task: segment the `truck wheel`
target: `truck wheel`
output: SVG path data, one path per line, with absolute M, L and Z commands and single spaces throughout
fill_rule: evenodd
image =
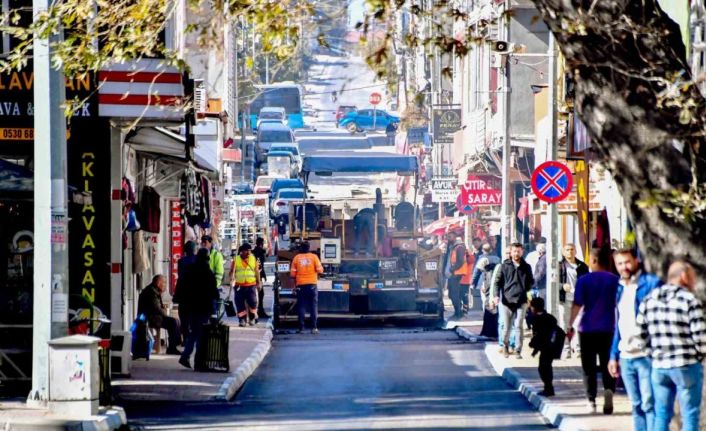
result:
M 280 324 L 280 320 L 279 289 L 279 282 L 277 278 L 277 274 L 275 274 L 275 281 L 273 282 L 274 300 L 273 311 L 272 322 L 275 329 L 279 328 Z

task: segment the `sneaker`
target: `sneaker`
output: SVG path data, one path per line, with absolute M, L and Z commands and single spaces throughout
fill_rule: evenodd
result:
M 239 327 L 245 327 L 247 324 L 245 320 L 240 320 L 239 323 Z
M 191 369 L 191 365 L 189 359 L 184 357 L 181 357 L 178 362 L 178 363 L 187 368 Z
M 565 356 L 566 359 L 571 359 L 572 355 L 571 350 L 566 350 L 565 353 L 566 353 Z
M 597 411 L 597 406 L 595 400 L 589 400 L 588 403 L 588 413 L 591 414 L 595 414 Z
M 516 351 L 518 352 L 515 352 L 515 358 L 518 359 L 522 359 L 522 356 L 520 351 Z
M 607 415 L 611 415 L 612 414 L 614 410 L 613 401 L 613 391 L 607 388 L 604 392 L 604 400 L 603 413 Z
M 319 333 L 319 330 L 316 328 L 315 328 L 311 330 L 311 334 L 314 334 L 315 335 Z
M 509 358 L 510 354 L 509 350 L 506 348 L 503 349 L 503 354 L 505 358 Z

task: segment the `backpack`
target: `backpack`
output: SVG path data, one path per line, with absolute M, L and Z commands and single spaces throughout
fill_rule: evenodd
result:
M 566 335 L 565 331 L 557 325 L 551 335 L 550 340 L 551 348 L 553 353 L 554 359 L 560 359 L 563 351 Z

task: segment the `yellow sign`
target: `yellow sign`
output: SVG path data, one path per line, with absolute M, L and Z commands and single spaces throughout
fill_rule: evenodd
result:
M 34 128 L 0 128 L 0 140 L 21 141 L 32 141 L 34 138 Z

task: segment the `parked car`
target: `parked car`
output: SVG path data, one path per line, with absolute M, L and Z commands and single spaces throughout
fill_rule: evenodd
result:
M 297 179 L 287 179 L 277 178 L 272 184 L 270 190 L 270 196 L 274 197 L 279 189 L 292 188 L 304 190 L 304 185 L 301 179 L 295 178 Z
M 289 202 L 294 201 L 300 201 L 305 198 L 305 193 L 303 189 L 295 188 L 291 189 L 287 188 L 278 190 L 272 201 L 271 209 L 272 217 L 276 217 L 282 214 L 288 214 L 289 210 Z
M 283 151 L 271 149 L 267 154 L 267 175 L 280 178 L 291 178 L 299 173 L 293 154 L 287 151 Z
M 285 109 L 281 107 L 263 107 L 259 113 L 258 118 L 255 129 L 256 130 L 260 128 L 261 124 L 269 122 L 282 124 L 286 126 L 287 124 L 287 117 Z
M 269 193 L 271 186 L 276 179 L 277 178 L 272 176 L 266 175 L 262 175 L 258 177 L 253 190 L 255 194 Z
M 285 151 L 290 153 L 293 155 L 294 161 L 295 173 L 294 176 L 298 175 L 299 172 L 303 163 L 302 158 L 300 151 L 299 143 L 296 142 L 292 144 L 273 144 L 270 149 L 270 151 Z
M 353 105 L 340 105 L 335 113 L 336 128 L 337 127 L 339 127 L 339 123 L 342 118 L 347 114 L 350 112 L 353 112 L 357 110 L 357 107 Z
M 253 192 L 253 188 L 252 183 L 248 182 L 237 182 L 232 184 L 232 190 L 233 194 L 252 194 Z
M 256 165 L 258 166 L 264 162 L 265 162 L 267 152 L 273 144 L 286 144 L 290 145 L 296 142 L 295 136 L 293 132 L 289 127 L 279 123 L 262 123 L 257 132 L 255 146 Z
M 386 129 L 389 124 L 398 125 L 400 121 L 400 118 L 392 115 L 383 110 L 364 109 L 361 110 L 350 112 L 343 117 L 338 123 L 340 127 L 344 127 L 352 133 L 367 130 Z

